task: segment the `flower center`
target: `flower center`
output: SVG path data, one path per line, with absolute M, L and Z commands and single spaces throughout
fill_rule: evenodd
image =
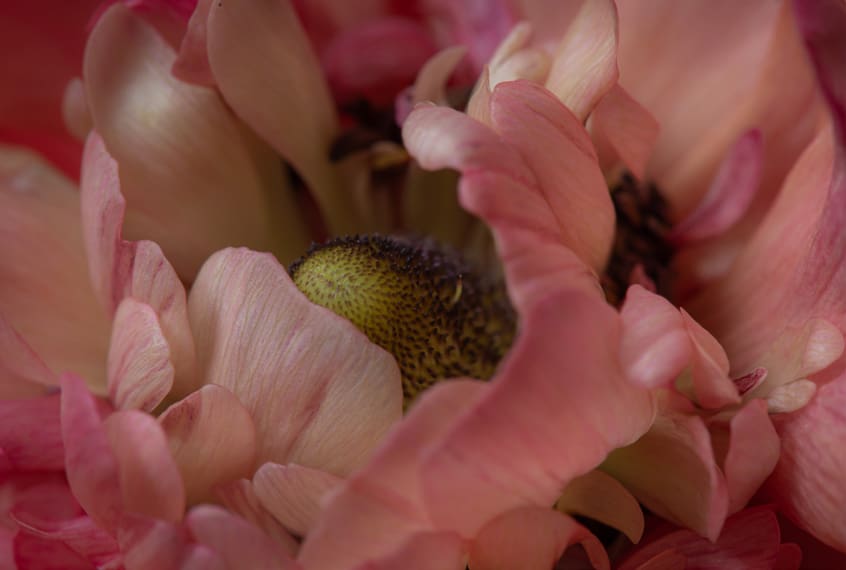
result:
M 406 405 L 423 390 L 441 379 L 467 376 L 480 379 L 489 379 L 513 341 L 517 320 L 501 282 L 483 278 L 455 253 L 439 247 L 428 241 L 418 241 L 374 235 L 335 239 L 323 245 L 313 246 L 307 254 L 289 267 L 292 280 L 310 300 L 350 320 L 376 344 L 387 350 L 396 358 L 401 372 Z
M 655 185 L 639 182 L 627 172 L 611 190 L 616 216 L 616 230 L 610 258 L 601 280 L 608 302 L 616 306 L 621 305 L 629 284 L 641 282 L 646 278 L 654 284 L 656 292 L 668 298 L 672 284 L 672 275 L 669 267 L 675 252 L 667 237 L 671 227 L 667 203 Z

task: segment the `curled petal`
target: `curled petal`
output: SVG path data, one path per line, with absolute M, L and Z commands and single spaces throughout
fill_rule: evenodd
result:
M 118 409 L 138 409 L 149 412 L 155 408 L 172 388 L 174 373 L 168 345 L 162 334 L 154 309 L 131 298 L 126 298 L 121 303 L 116 312 L 113 324 L 108 360 L 108 388 L 110 399 Z
M 215 80 L 208 60 L 207 39 L 207 21 L 213 0 L 199 0 L 196 7 L 189 20 L 187 29 L 180 45 L 180 49 L 172 67 L 172 72 L 174 76 L 186 82 L 204 86 L 215 86 Z
M 209 498 L 213 487 L 249 475 L 253 468 L 256 450 L 255 427 L 249 412 L 228 389 L 210 383 L 167 409 L 159 418 L 171 453 L 179 469 L 186 491 L 188 503 L 196 503 Z
M 130 206 L 125 225 L 126 238 L 149 238 L 160 244 L 181 277 L 190 283 L 202 263 L 212 252 L 227 245 L 244 245 L 275 252 L 282 258 L 293 260 L 308 243 L 290 189 L 286 188 L 278 158 L 240 124 L 215 91 L 183 83 L 169 73 L 176 54 L 152 28 L 120 4 L 114 4 L 104 13 L 90 35 L 85 58 L 85 76 L 88 99 L 95 128 L 120 166 L 121 188 Z
M 253 485 L 256 495 L 264 506 L 290 531 L 301 536 L 306 536 L 317 520 L 321 509 L 321 504 L 329 492 L 339 486 L 342 480 L 335 476 L 322 471 L 293 464 L 285 465 L 267 463 L 260 467 L 253 478 Z
M 307 300 L 291 281 L 284 269 L 270 255 L 231 249 L 216 253 L 204 266 L 192 290 L 189 304 L 203 375 L 207 381 L 230 389 L 249 411 L 256 425 L 258 446 L 256 462 L 294 462 L 344 476 L 362 463 L 387 430 L 401 415 L 401 386 L 397 364 L 391 355 L 370 342 L 352 323 Z

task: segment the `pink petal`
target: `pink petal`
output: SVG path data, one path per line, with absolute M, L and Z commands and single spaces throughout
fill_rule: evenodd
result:
M 125 510 L 131 512 L 172 522 L 181 520 L 185 507 L 185 492 L 179 472 L 170 454 L 164 432 L 152 416 L 133 410 L 115 412 L 105 420 L 104 425 L 118 465 L 120 482 Z
M 462 46 L 454 46 L 445 49 L 432 56 L 421 68 L 413 85 L 407 91 L 407 103 L 403 104 L 403 94 L 398 95 L 395 103 L 397 124 L 402 125 L 412 109 L 412 105 L 427 101 L 442 105 L 446 104 L 446 88 L 447 82 L 460 62 L 466 56 L 466 49 Z
M 707 192 L 695 210 L 674 227 L 669 238 L 680 245 L 689 242 L 719 236 L 739 220 L 747 211 L 759 187 L 763 165 L 763 139 L 759 130 L 750 130 L 743 134 L 729 150 L 722 162 Z
M 587 517 L 622 531 L 631 542 L 638 543 L 644 531 L 644 517 L 639 503 L 617 480 L 601 471 L 594 470 L 571 481 L 567 486 L 556 504 L 556 509 L 567 514 L 576 514 Z
M 187 548 L 186 538 L 180 528 L 169 522 L 137 515 L 125 515 L 122 520 L 118 535 L 123 562 L 128 570 L 138 569 L 176 570 L 182 568 L 182 558 Z
M 714 337 L 685 311 L 681 309 L 681 318 L 693 347 L 691 366 L 694 393 L 699 404 L 706 408 L 715 409 L 740 402 L 736 387 L 728 376 L 729 368 L 729 361 L 725 351 Z
M 650 510 L 664 518 L 691 529 L 714 541 L 719 534 L 727 513 L 729 499 L 725 481 L 715 461 L 708 431 L 700 418 L 665 409 L 657 418 L 647 434 L 632 445 L 614 451 L 601 467 L 617 479 Z
M 204 379 L 230 389 L 250 412 L 256 427 L 258 444 L 257 465 L 269 461 L 300 464 L 343 476 L 364 462 L 377 442 L 401 415 L 401 386 L 398 368 L 392 356 L 371 342 L 348 321 L 308 301 L 294 286 L 284 269 L 270 255 L 231 249 L 215 254 L 204 266 L 192 290 L 189 304 Z
M 167 342 L 163 336 L 155 312 L 150 306 L 129 297 L 121 302 L 115 314 L 108 360 L 108 386 L 110 399 L 117 409 L 138 409 L 148 412 L 152 411 L 164 398 L 172 387 L 174 371 L 170 359 L 170 352 Z
M 82 509 L 72 494 L 62 471 L 21 471 L 11 472 L 7 469 L 3 475 L 3 493 L 0 509 L 11 520 L 23 527 L 30 523 L 49 526 L 56 522 L 63 523 L 67 520 L 84 514 Z
M 216 84 L 208 61 L 207 38 L 207 21 L 213 0 L 199 0 L 196 7 L 188 22 L 188 26 L 177 56 L 172 67 L 172 72 L 174 76 L 183 81 L 197 85 L 212 87 Z
M 211 384 L 204 386 L 181 401 L 169 407 L 159 418 L 171 453 L 181 474 L 189 504 L 210 499 L 212 488 L 216 485 L 251 475 L 254 466 L 256 447 L 255 427 L 249 413 L 235 396 L 228 389 Z
M 186 517 L 187 528 L 196 541 L 212 549 L 231 568 L 255 568 L 287 570 L 296 570 L 300 566 L 288 556 L 283 549 L 251 524 L 219 507 L 209 505 L 194 508 Z
M 93 125 L 88 108 L 84 86 L 81 79 L 77 77 L 69 82 L 65 88 L 62 101 L 62 112 L 64 121 L 69 132 L 80 141 L 84 141 L 91 130 Z
M 57 383 L 57 377 L 29 345 L 0 314 L 0 377 L 4 378 L 0 386 L 0 398 L 18 398 L 43 395 L 49 386 Z
M 0 208 L 4 220 L 0 234 L 0 310 L 5 320 L 44 362 L 49 369 L 57 372 L 71 370 L 84 375 L 93 385 L 104 388 L 105 382 L 103 365 L 108 341 L 107 321 L 93 294 L 85 268 L 86 264 L 79 213 L 79 197 L 72 183 L 35 156 L 22 150 L 3 147 L 0 151 Z M 32 353 L 21 352 L 18 363 L 7 362 L 4 367 L 38 367 L 32 360 Z M 20 343 L 9 339 L 4 332 L 4 342 Z
M 326 472 L 297 465 L 282 465 L 271 463 L 266 463 L 258 469 L 253 478 L 253 485 L 256 495 L 264 506 L 288 529 L 296 535 L 306 536 L 317 520 L 321 511 L 321 505 L 327 494 L 341 484 L 341 479 Z
M 0 447 L 3 451 L 6 466 L 4 470 L 63 470 L 65 453 L 62 441 L 62 430 L 60 422 L 60 400 L 58 394 L 44 397 L 21 400 L 0 400 Z
M 76 553 L 93 564 L 107 566 L 120 557 L 119 545 L 109 533 L 100 527 L 88 516 L 82 516 L 68 520 L 54 521 L 37 520 L 30 517 L 21 517 L 19 512 L 15 512 L 15 520 L 22 528 L 21 532 L 25 532 L 44 539 L 62 543 Z
M 289 0 L 229 0 L 225 2 L 213 2 L 208 23 L 208 47 L 210 64 L 221 92 L 236 113 L 296 169 L 314 195 L 328 226 L 329 234 L 338 235 L 355 231 L 356 210 L 350 194 L 345 192 L 334 176 L 328 153 L 338 128 L 333 103 L 316 57 Z
M 643 107 L 620 85 L 614 85 L 600 100 L 591 115 L 591 132 L 606 171 L 618 158 L 639 180 L 644 178 L 647 163 L 652 154 L 655 143 L 658 137 L 660 128 L 658 123 L 648 110 Z M 607 146 L 612 156 L 606 156 L 599 150 Z
M 463 540 L 456 534 L 449 532 L 440 533 L 418 533 L 413 535 L 402 545 L 392 553 L 375 561 L 370 561 L 355 567 L 358 570 L 392 570 L 398 568 L 405 570 L 462 570 L 466 568 L 466 546 Z
M 180 570 L 229 570 L 229 568 L 225 563 L 221 557 L 216 554 L 213 550 L 203 545 L 192 544 L 186 549 L 186 553 L 183 558 Z
M 735 513 L 745 506 L 757 491 L 775 467 L 779 459 L 780 442 L 777 434 L 768 416 L 766 403 L 761 400 L 753 400 L 747 404 L 732 418 L 730 426 L 730 442 L 723 465 L 729 496 L 729 513 Z
M 38 537 L 18 531 L 13 541 L 15 565 L 13 568 L 37 568 L 41 570 L 95 570 L 95 566 L 84 558 L 62 543 L 58 541 Z
M 507 512 L 488 523 L 482 528 L 472 546 L 470 554 L 470 566 L 475 570 L 507 570 L 515 568 L 553 568 L 568 546 L 578 542 L 585 547 L 593 569 L 610 569 L 608 558 L 601 543 L 583 527 L 567 516 L 556 511 L 537 507 L 525 507 Z
M 181 277 L 191 282 L 203 261 L 213 252 L 228 245 L 245 245 L 278 253 L 280 257 L 293 260 L 306 246 L 305 232 L 290 190 L 286 189 L 279 159 L 239 123 L 215 91 L 183 83 L 169 73 L 176 54 L 150 26 L 119 4 L 114 5 L 100 18 L 89 39 L 85 60 L 85 79 L 92 119 L 108 150 L 120 166 L 121 189 L 130 205 L 126 221 L 126 238 L 148 238 L 160 244 Z
M 61 378 L 61 421 L 65 452 L 65 462 L 68 481 L 74 494 L 90 517 L 105 529 L 116 529 L 123 506 L 119 477 L 119 467 L 106 434 L 94 399 L 80 378 L 71 374 L 64 374 Z
M 246 479 L 241 479 L 236 481 L 218 486 L 216 490 L 217 497 L 227 510 L 242 517 L 259 528 L 292 556 L 296 556 L 300 544 L 264 506 L 255 494 L 252 482 Z
M 599 0 L 584 3 L 555 51 L 552 66 L 546 81 L 546 87 L 562 101 L 583 122 L 605 93 L 615 85 L 618 76 L 617 65 L 617 10 L 614 2 L 609 0 Z

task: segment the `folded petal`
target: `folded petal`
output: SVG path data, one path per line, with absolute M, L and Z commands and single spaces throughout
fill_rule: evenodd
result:
M 332 235 L 356 232 L 355 222 L 359 216 L 351 196 L 336 177 L 329 159 L 329 150 L 338 129 L 333 103 L 319 64 L 299 21 L 290 0 L 266 0 L 254 1 L 232 0 L 227 2 L 212 3 L 208 24 L 208 48 L 210 64 L 219 88 L 225 99 L 245 122 L 291 164 L 305 181 L 317 201 Z
M 299 463 L 343 476 L 363 463 L 377 442 L 401 415 L 401 386 L 398 367 L 392 356 L 369 341 L 352 323 L 308 301 L 297 289 L 278 262 L 266 254 L 230 249 L 214 255 L 203 268 L 190 295 L 189 308 L 204 379 L 230 389 L 250 412 L 256 425 L 258 445 L 257 462 Z
M 488 523 L 483 527 L 472 544 L 469 564 L 475 570 L 506 570 L 514 568 L 553 568 L 566 548 L 575 543 L 582 543 L 593 568 L 608 570 L 610 566 L 605 550 L 599 540 L 571 518 L 557 511 L 536 507 L 525 507 L 507 512 Z
M 91 133 L 86 144 L 81 187 L 81 201 L 85 241 L 91 278 L 102 305 L 113 318 L 123 298 L 132 297 L 149 306 L 155 313 L 160 331 L 167 343 L 168 358 L 173 366 L 177 393 L 181 394 L 190 390 L 198 381 L 195 374 L 195 349 L 188 322 L 185 290 L 176 273 L 157 244 L 149 241 L 130 242 L 121 238 L 126 203 L 121 193 L 116 163 L 105 149 L 104 142 L 97 133 Z
M 81 374 L 101 391 L 105 389 L 104 363 L 108 341 L 108 322 L 92 291 L 87 274 L 79 212 L 79 196 L 70 182 L 34 155 L 22 150 L 3 147 L 0 151 L 0 207 L 4 222 L 0 231 L 0 311 L 6 321 L 43 360 L 48 368 L 58 373 L 68 370 Z
M 183 81 L 199 85 L 211 87 L 215 85 L 215 80 L 208 61 L 207 38 L 207 28 L 208 16 L 213 0 L 199 0 L 194 11 L 189 19 L 187 29 L 180 45 L 180 49 L 172 67 L 173 75 Z
M 164 398 L 172 387 L 174 371 L 167 342 L 163 336 L 155 312 L 150 306 L 128 297 L 119 305 L 114 318 L 108 358 L 108 390 L 111 401 L 119 409 L 138 409 L 148 412 L 152 411 Z
M 188 504 L 210 499 L 214 485 L 232 481 L 250 475 L 254 467 L 256 448 L 255 426 L 249 413 L 232 392 L 220 386 L 209 384 L 168 408 L 159 418 L 171 453 L 182 477 Z
M 321 505 L 328 493 L 340 485 L 341 479 L 326 472 L 293 464 L 285 465 L 266 463 L 258 469 L 253 478 L 253 485 L 256 495 L 264 506 L 288 529 L 295 534 L 305 536 L 317 520 L 321 510 Z
M 101 134 L 108 149 L 120 166 L 121 188 L 129 204 L 125 234 L 129 239 L 148 238 L 160 244 L 182 278 L 191 282 L 206 256 L 227 245 L 245 245 L 277 253 L 282 259 L 295 260 L 307 243 L 304 229 L 276 156 L 240 124 L 215 91 L 181 82 L 169 73 L 176 55 L 155 30 L 118 3 L 105 12 L 90 35 L 85 58 L 85 79 L 90 109 L 96 130 Z

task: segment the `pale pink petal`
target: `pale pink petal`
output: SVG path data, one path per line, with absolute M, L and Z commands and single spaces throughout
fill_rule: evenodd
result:
M 471 537 L 487 520 L 507 510 L 526 504 L 552 505 L 567 482 L 597 466 L 614 448 L 630 444 L 646 432 L 656 412 L 651 393 L 628 383 L 616 362 L 619 327 L 616 313 L 602 301 L 581 292 L 564 291 L 537 302 L 523 318 L 521 333 L 484 398 L 459 418 L 446 434 L 423 456 L 422 483 L 429 515 L 435 524 Z M 565 406 L 569 413 L 559 413 Z
M 735 513 L 745 506 L 770 474 L 778 462 L 780 446 L 779 438 L 768 416 L 766 403 L 761 400 L 753 400 L 748 403 L 731 419 L 729 444 L 723 465 L 729 497 L 729 513 Z
M 619 481 L 599 470 L 594 470 L 573 480 L 566 486 L 562 495 L 556 503 L 556 508 L 564 513 L 582 515 L 622 531 L 632 543 L 637 543 L 643 534 L 644 518 L 639 503 Z
M 76 138 L 81 141 L 85 140 L 93 125 L 87 103 L 83 82 L 79 77 L 75 77 L 66 85 L 62 101 L 62 112 L 64 122 L 69 132 Z
M 197 507 L 191 510 L 186 517 L 186 525 L 190 533 L 196 541 L 208 547 L 222 558 L 229 568 L 260 568 L 268 570 L 296 570 L 300 566 L 291 559 L 281 547 L 251 524 L 219 507 L 209 505 Z
M 223 506 L 229 511 L 242 517 L 262 530 L 266 535 L 270 537 L 290 555 L 295 556 L 299 548 L 299 543 L 264 506 L 256 495 L 251 481 L 243 479 L 217 486 L 216 493 L 217 497 Z
M 432 56 L 421 68 L 412 88 L 412 102 L 416 104 L 425 101 L 429 101 L 444 105 L 446 94 L 446 86 L 449 78 L 459 63 L 466 55 L 466 49 L 462 46 L 454 46 L 445 49 Z
M 61 421 L 65 452 L 66 473 L 72 491 L 91 518 L 104 529 L 116 529 L 123 506 L 119 477 L 119 467 L 104 429 L 95 400 L 80 378 L 70 373 L 61 376 Z
M 707 192 L 694 211 L 673 227 L 669 238 L 679 245 L 720 235 L 738 221 L 746 212 L 757 192 L 761 178 L 763 163 L 763 139 L 759 130 L 750 130 L 738 139 L 725 156 Z
M 778 522 L 775 515 L 770 507 L 758 507 L 745 510 L 727 519 L 723 530 L 718 539 L 707 540 L 688 530 L 679 530 L 665 535 L 639 548 L 619 566 L 619 570 L 633 570 L 641 568 L 653 568 L 653 566 L 640 566 L 663 552 L 672 551 L 684 557 L 686 563 L 685 568 L 718 568 L 722 570 L 747 570 L 753 568 L 773 568 L 780 551 L 780 535 Z
M 191 544 L 187 548 L 179 570 L 229 570 L 223 559 L 211 549 L 203 545 Z
M 805 379 L 801 379 L 796 381 L 787 383 L 774 388 L 767 396 L 767 404 L 768 412 L 772 414 L 789 413 L 799 410 L 809 403 L 812 397 L 816 394 L 817 386 L 813 381 Z
M 560 99 L 580 120 L 584 121 L 603 95 L 615 85 L 618 76 L 617 63 L 617 12 L 615 4 L 612 0 L 597 0 L 584 3 L 554 53 L 552 66 L 546 81 L 546 87 Z
M 621 363 L 628 376 L 635 384 L 650 388 L 656 388 L 670 385 L 682 371 L 690 360 L 692 354 L 691 341 L 683 325 L 679 311 L 666 298 L 650 292 L 639 285 L 632 285 L 628 290 L 620 313 L 623 329 L 620 350 Z
M 584 546 L 593 568 L 608 570 L 610 566 L 605 550 L 599 540 L 571 518 L 556 511 L 537 507 L 524 507 L 507 512 L 488 523 L 481 529 L 472 544 L 469 564 L 475 570 L 507 570 L 517 568 L 552 568 L 568 546 L 578 542 Z
M 108 322 L 92 291 L 87 274 L 79 211 L 79 196 L 72 183 L 34 155 L 21 149 L 2 147 L 0 151 L 0 209 L 3 213 L 3 223 L 0 227 L 0 312 L 5 320 L 44 362 L 49 369 L 58 373 L 68 370 L 81 374 L 101 391 L 105 389 L 104 363 L 108 339 Z M 3 367 L 33 366 L 31 357 L 23 353 L 18 357 L 27 360 L 30 364 L 6 362 Z M 6 330 L 4 343 L 10 341 Z
M 647 163 L 652 154 L 654 146 L 659 134 L 660 126 L 653 116 L 619 85 L 615 84 L 601 99 L 591 115 L 590 128 L 605 171 L 619 160 L 638 179 L 644 179 Z M 602 153 L 601 148 L 608 147 L 610 152 Z
M 57 384 L 57 377 L 29 345 L 0 314 L 0 379 L 0 398 L 18 398 L 43 395 L 49 386 Z
M 614 451 L 603 464 L 602 468 L 617 479 L 649 509 L 660 516 L 692 530 L 712 540 L 717 538 L 726 516 L 728 507 L 728 493 L 725 480 L 716 463 L 708 431 L 701 418 L 668 409 L 658 416 L 647 434 L 632 445 Z
M 397 364 L 391 355 L 373 344 L 348 321 L 308 301 L 291 281 L 283 267 L 269 255 L 231 249 L 215 254 L 203 268 L 190 295 L 190 313 L 204 379 L 230 389 L 251 413 L 257 430 L 258 448 L 256 462 L 297 463 L 343 476 L 364 462 L 378 441 L 401 415 L 401 384 Z
M 691 371 L 693 384 L 693 390 L 697 401 L 702 407 L 714 409 L 740 402 L 736 387 L 729 377 L 729 360 L 724 349 L 715 338 L 682 308 L 680 312 L 684 327 L 691 341 L 692 351 Z
M 256 448 L 256 436 L 255 427 L 249 413 L 235 396 L 228 389 L 211 384 L 204 386 L 181 401 L 171 406 L 160 416 L 159 421 L 165 434 L 170 451 L 179 469 L 186 491 L 187 501 L 191 504 L 210 499 L 213 486 L 250 475 L 254 467 Z
M 195 351 L 187 316 L 187 304 L 185 290 L 177 275 L 157 244 L 149 241 L 131 242 L 122 239 L 122 227 L 126 203 L 120 192 L 116 163 L 106 151 L 103 140 L 93 132 L 86 143 L 81 190 L 81 196 L 85 241 L 91 278 L 102 304 L 113 318 L 121 301 L 127 297 L 132 297 L 150 306 L 155 312 L 161 332 L 167 342 L 168 358 L 173 365 L 177 393 L 181 394 L 190 390 L 198 381 L 195 375 Z
M 208 47 L 210 64 L 222 94 L 237 114 L 294 167 L 304 180 L 315 197 L 332 235 L 355 232 L 356 211 L 352 198 L 336 178 L 329 162 L 329 150 L 338 128 L 334 107 L 318 61 L 298 20 L 290 0 L 228 0 L 224 2 L 213 2 L 208 21 Z
M 0 448 L 3 452 L 5 468 L 0 471 L 25 470 L 62 470 L 64 466 L 64 447 L 62 441 L 62 430 L 60 422 L 60 399 L 58 394 L 44 397 L 19 400 L 0 400 Z
M 247 130 L 235 117 L 215 91 L 183 83 L 169 73 L 176 54 L 152 28 L 120 4 L 115 4 L 100 18 L 89 39 L 85 60 L 86 91 L 95 127 L 120 167 L 121 189 L 129 205 L 124 233 L 127 239 L 149 238 L 160 244 L 183 280 L 192 280 L 206 256 L 227 245 L 245 245 L 274 252 L 286 259 L 296 259 L 308 242 L 290 190 L 285 187 L 282 168 L 275 154 Z
M 138 515 L 124 515 L 118 533 L 118 539 L 124 564 L 127 570 L 144 570 L 148 569 L 165 570 L 176 570 L 181 567 L 181 560 L 187 547 L 185 534 L 174 523 Z
M 167 342 L 163 336 L 155 312 L 150 306 L 128 297 L 120 303 L 114 317 L 107 367 L 108 371 L 108 389 L 111 402 L 119 409 L 138 409 L 148 412 L 152 411 L 163 399 L 172 388 L 174 371 Z
M 105 420 L 104 425 L 117 462 L 124 507 L 127 511 L 172 522 L 181 520 L 185 507 L 185 492 L 179 472 L 171 456 L 163 430 L 152 416 L 135 410 L 127 410 L 114 413 Z
M 407 541 L 396 550 L 390 554 L 377 560 L 371 560 L 355 567 L 355 570 L 393 570 L 399 568 L 406 570 L 462 570 L 466 568 L 466 544 L 457 534 L 449 532 L 421 532 L 410 536 Z
M 257 496 L 263 505 L 288 529 L 295 534 L 305 536 L 318 519 L 321 511 L 321 505 L 328 493 L 340 485 L 341 479 L 326 472 L 293 464 L 285 465 L 266 463 L 260 467 L 253 477 L 253 487 Z
M 208 61 L 207 38 L 207 21 L 213 0 L 199 0 L 195 10 L 191 15 L 185 35 L 182 40 L 178 54 L 172 66 L 173 75 L 183 81 L 199 85 L 211 87 L 215 85 L 215 80 Z

